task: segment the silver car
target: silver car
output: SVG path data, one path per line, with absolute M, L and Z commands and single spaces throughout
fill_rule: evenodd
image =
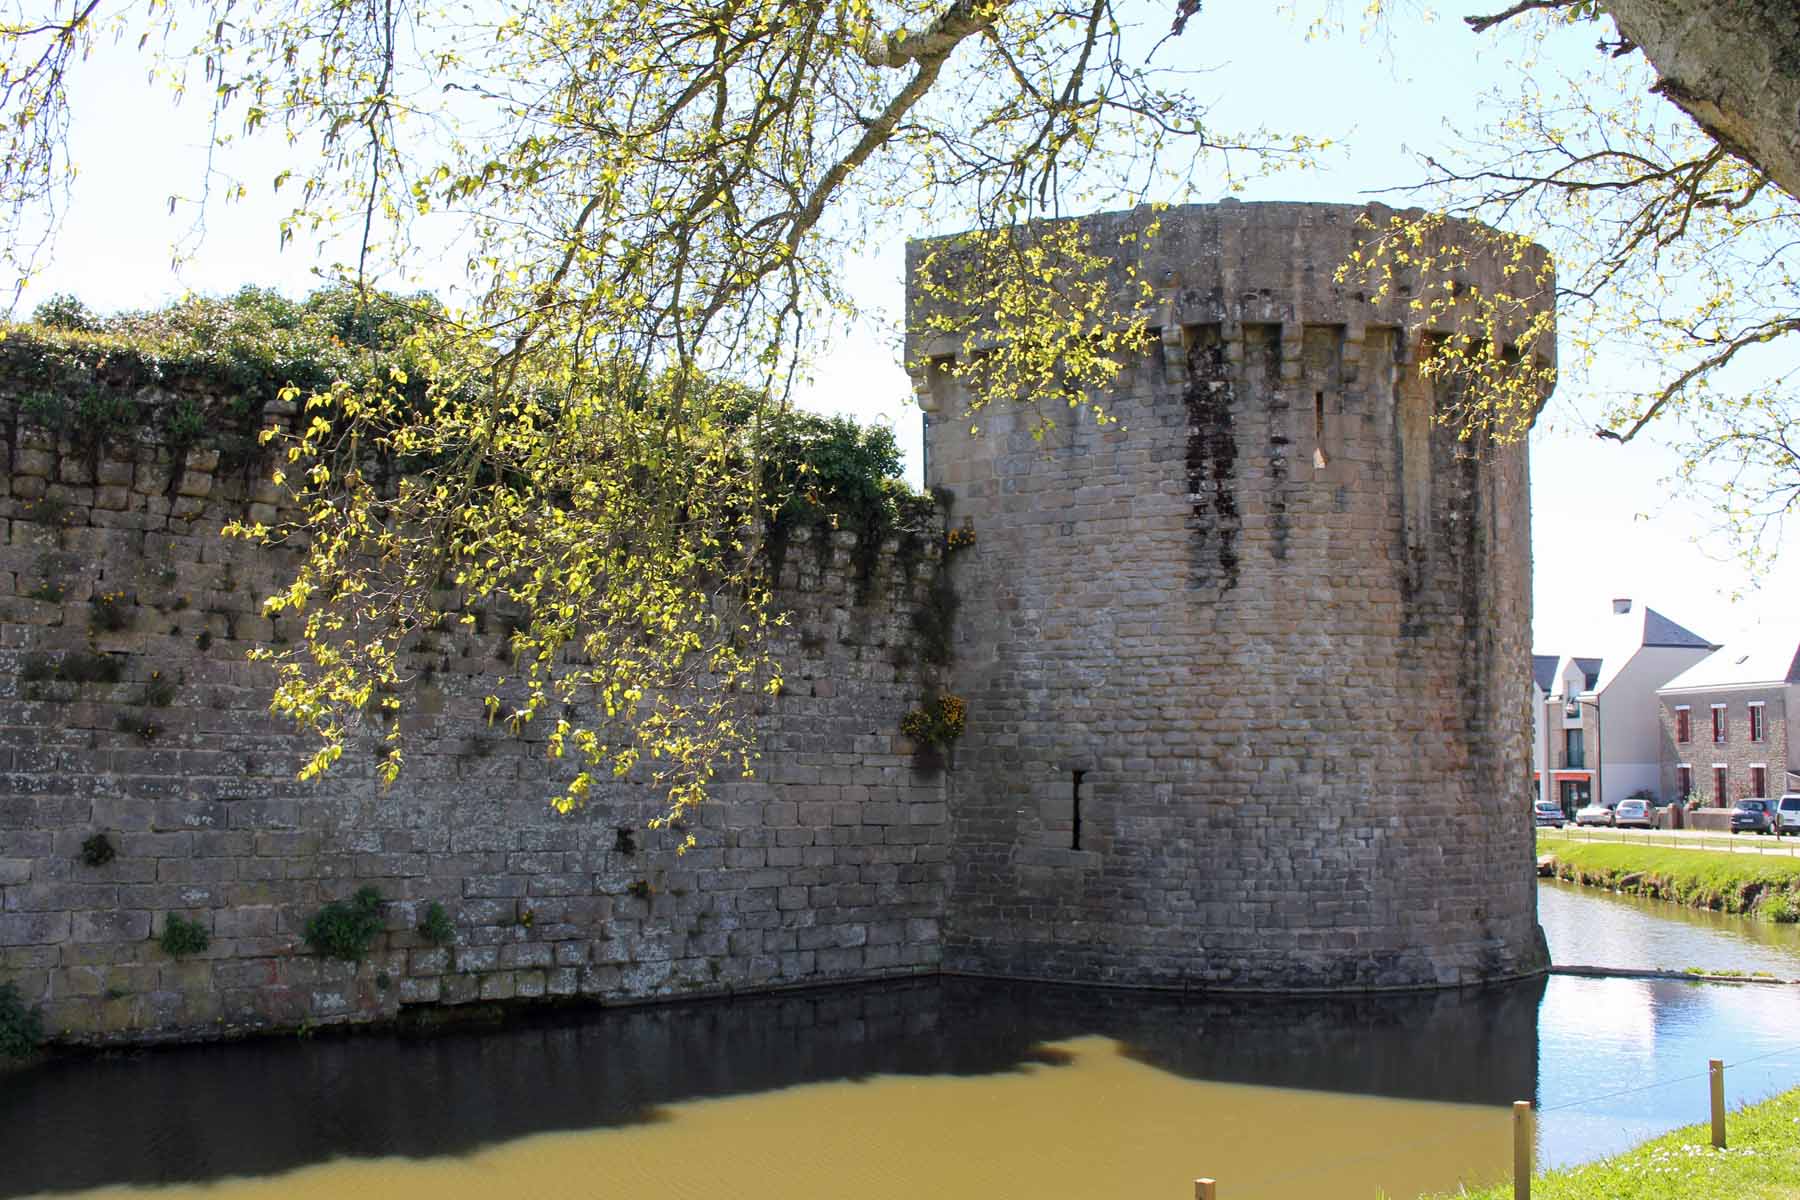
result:
M 1620 802 L 1613 811 L 1613 826 L 1619 828 L 1631 827 L 1649 829 L 1654 827 L 1654 818 L 1649 803 L 1641 799 L 1627 799 Z
M 1597 801 L 1580 808 L 1575 815 L 1575 823 L 1579 826 L 1589 825 L 1608 826 L 1613 825 L 1613 809 Z

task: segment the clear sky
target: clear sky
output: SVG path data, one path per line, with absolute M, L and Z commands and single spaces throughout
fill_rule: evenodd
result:
M 1430 23 L 1405 18 L 1373 44 L 1351 32 L 1309 42 L 1297 21 L 1253 0 L 1211 0 L 1186 34 L 1158 54 L 1175 66 L 1213 68 L 1198 82 L 1222 128 L 1262 126 L 1342 138 L 1341 148 L 1319 169 L 1254 181 L 1242 198 L 1352 202 L 1419 176 L 1408 150 L 1444 148 L 1446 123 L 1474 129 L 1493 108 L 1482 93 L 1508 84 L 1519 42 L 1470 34 L 1449 10 Z M 248 282 L 301 294 L 316 285 L 314 247 L 300 242 L 279 250 L 268 182 L 279 168 L 274 147 L 231 162 L 252 193 L 244 203 L 209 205 L 204 238 L 191 243 L 192 205 L 169 206 L 170 193 L 196 194 L 203 176 L 204 114 L 197 103 L 174 108 L 127 47 L 96 54 L 76 77 L 74 148 L 79 173 L 54 260 L 19 305 L 23 314 L 52 292 L 72 292 L 100 311 L 154 305 L 189 291 L 228 292 Z M 1717 642 L 1756 624 L 1800 618 L 1800 538 L 1789 536 L 1785 563 L 1756 590 L 1713 535 L 1710 514 L 1665 486 L 1677 460 L 1660 444 L 1617 445 L 1592 436 L 1601 390 L 1627 366 L 1613 362 L 1586 381 L 1565 381 L 1531 439 L 1536 648 L 1544 652 L 1585 652 L 1589 628 L 1602 622 L 1614 596 L 1630 596 Z M 917 482 L 919 421 L 897 351 L 904 246 L 877 245 L 848 267 L 853 290 L 879 317 L 842 339 L 822 361 L 800 400 L 809 407 L 894 423 Z M 1555 53 L 1574 61 L 1591 58 L 1594 29 L 1588 27 L 1563 37 Z M 178 269 L 171 267 L 171 248 L 181 242 L 191 249 Z

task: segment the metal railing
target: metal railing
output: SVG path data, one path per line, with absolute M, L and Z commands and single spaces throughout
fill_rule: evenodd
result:
M 1800 857 L 1800 837 L 1751 833 L 1735 834 L 1696 830 L 1638 830 L 1576 825 L 1571 822 L 1561 830 L 1540 828 L 1536 832 L 1540 839 L 1562 838 L 1587 842 L 1618 842 L 1678 849 Z

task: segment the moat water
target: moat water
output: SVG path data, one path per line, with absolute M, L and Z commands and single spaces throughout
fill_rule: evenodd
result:
M 936 980 L 749 999 L 562 1014 L 500 1029 L 417 1038 L 386 1034 L 282 1040 L 63 1059 L 0 1076 L 0 1196 L 101 1188 L 120 1197 L 157 1184 L 156 1197 L 583 1198 L 807 1198 L 1186 1197 L 1195 1176 L 1214 1175 L 1232 1200 L 1413 1195 L 1502 1178 L 1510 1164 L 1510 1102 L 1530 1098 L 1540 1106 L 1540 1159 L 1555 1164 L 1595 1158 L 1706 1114 L 1706 1059 L 1724 1057 L 1733 1104 L 1800 1084 L 1799 1001 L 1790 988 L 1559 977 L 1478 991 L 1347 1000 L 1194 1000 L 1084 989 Z M 1545 887 L 1540 904 L 1555 958 L 1599 955 L 1596 928 L 1625 929 L 1618 953 L 1645 945 L 1640 921 L 1667 921 L 1694 934 L 1664 965 L 1773 969 L 1750 962 L 1800 962 L 1800 943 L 1749 925 L 1696 925 L 1608 897 Z
M 1784 979 L 1800 979 L 1800 924 L 1780 924 L 1683 906 L 1670 902 L 1595 891 L 1575 884 L 1546 880 L 1539 884 L 1539 915 L 1556 964 L 1646 969 L 1763 972 Z

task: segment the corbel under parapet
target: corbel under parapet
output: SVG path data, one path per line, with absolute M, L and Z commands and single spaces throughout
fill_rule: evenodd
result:
M 1173 383 L 1184 384 L 1188 377 L 1188 353 L 1193 339 L 1179 319 L 1178 300 L 1183 281 L 1179 271 L 1170 269 L 1163 272 L 1159 288 L 1143 313 L 1144 325 L 1156 331 L 1165 379 Z
M 955 384 L 951 371 L 955 360 L 953 356 L 933 356 L 913 365 L 909 372 L 915 402 L 925 413 L 935 415 L 944 412 L 947 406 L 946 401 L 950 390 Z

